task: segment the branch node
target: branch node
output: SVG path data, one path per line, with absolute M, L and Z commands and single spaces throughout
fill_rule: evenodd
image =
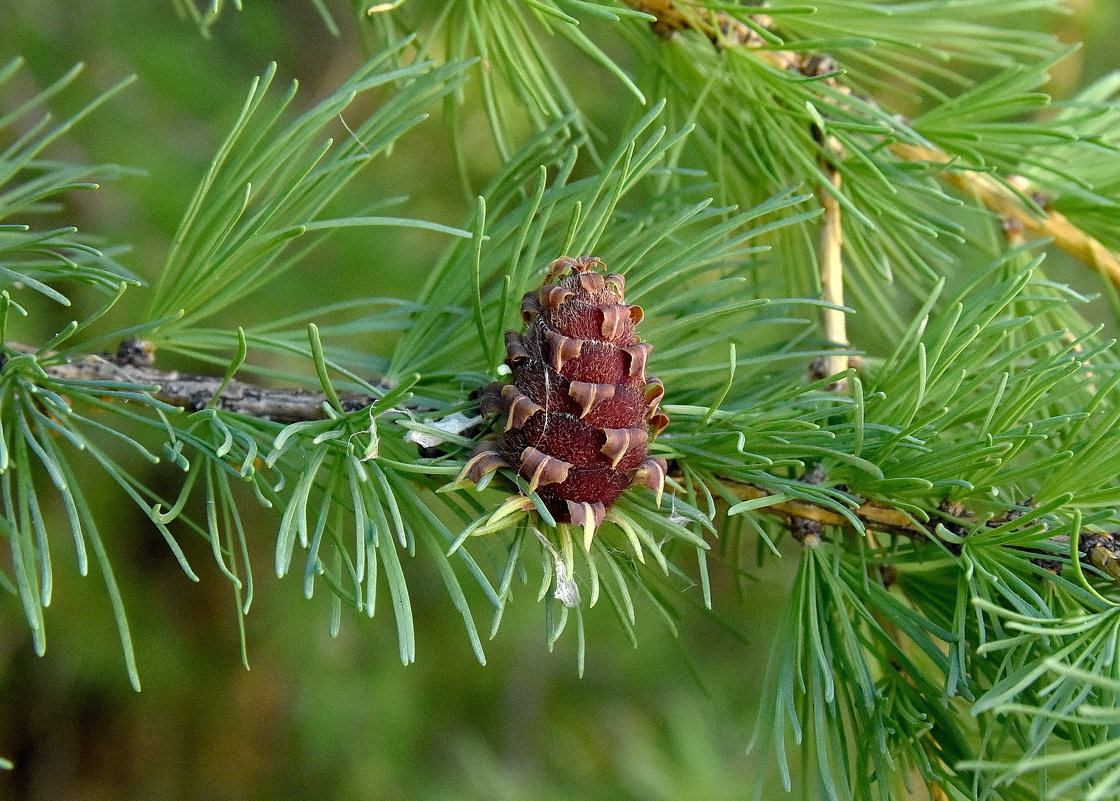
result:
M 827 482 L 827 474 L 822 465 L 818 462 L 799 479 L 799 482 L 814 485 L 819 485 Z
M 152 344 L 146 341 L 130 337 L 121 341 L 112 360 L 116 365 L 123 367 L 150 367 L 154 365 L 156 348 Z
M 820 522 L 810 519 L 798 517 L 791 517 L 790 531 L 795 540 L 796 540 L 806 547 L 816 547 L 820 545 L 822 540 L 823 527 Z
M 1080 552 L 1096 567 L 1110 576 L 1115 580 L 1120 581 L 1120 542 L 1114 534 L 1083 533 L 1080 538 L 1079 545 Z
M 790 528 L 792 536 L 806 547 L 816 547 L 821 544 L 823 533 L 823 526 L 821 521 L 810 518 L 790 515 Z M 827 479 L 827 475 L 822 465 L 818 463 L 800 477 L 799 482 L 814 485 L 823 484 Z

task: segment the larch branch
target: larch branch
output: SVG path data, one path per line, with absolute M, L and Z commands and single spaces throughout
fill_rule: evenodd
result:
M 210 406 L 228 412 L 285 423 L 324 419 L 325 393 L 299 388 L 266 387 L 232 379 L 222 387 L 222 378 L 157 368 L 152 365 L 152 350 L 142 342 L 126 340 L 115 355 L 87 355 L 65 363 L 44 365 L 44 372 L 53 379 L 77 381 L 106 381 L 134 384 L 145 389 L 154 398 L 189 411 L 198 411 Z M 790 499 L 758 508 L 757 512 L 781 517 L 793 532 L 807 526 L 817 532 L 825 526 L 856 530 L 851 519 L 825 506 L 801 499 Z M 936 529 L 921 524 L 903 510 L 869 499 L 851 512 L 866 529 L 923 540 L 936 536 Z M 1113 535 L 1085 532 L 1079 537 L 1082 561 L 1097 568 L 1120 583 L 1120 538 Z M 740 500 L 753 500 L 769 497 L 775 494 L 760 486 L 722 478 Z M 356 411 L 375 403 L 378 396 L 351 393 L 339 395 L 344 412 Z M 20 353 L 34 353 L 37 349 L 17 343 L 6 343 L 7 350 Z M 808 545 L 817 538 L 800 538 Z
M 939 178 L 1005 219 L 1014 219 L 1034 235 L 1051 240 L 1054 245 L 1098 272 L 1120 288 L 1120 258 L 1096 238 L 1080 228 L 1059 212 L 1049 209 L 1041 216 L 1007 187 L 986 173 L 953 166 L 953 156 L 937 149 L 895 141 L 889 148 L 895 156 L 905 161 L 945 165 L 936 172 Z M 718 47 L 738 46 L 746 52 L 780 69 L 821 75 L 819 62 L 828 58 L 790 51 L 760 49 L 766 42 L 751 28 L 725 12 L 712 13 L 690 8 L 688 3 L 671 0 L 625 0 L 627 5 L 656 17 L 650 28 L 664 39 L 687 30 L 695 30 L 708 38 Z M 766 15 L 757 14 L 750 17 L 756 25 L 769 28 L 773 22 Z M 830 77 L 829 84 L 843 92 L 846 88 Z

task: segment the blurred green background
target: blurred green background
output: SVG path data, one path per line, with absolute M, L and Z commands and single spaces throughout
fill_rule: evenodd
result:
M 543 611 L 523 587 L 480 667 L 437 578 L 412 582 L 418 635 L 418 664 L 401 667 L 390 618 L 345 614 L 340 635 L 330 637 L 327 599 L 304 600 L 300 581 L 270 576 L 275 520 L 262 513 L 255 533 L 256 599 L 246 622 L 250 670 L 242 668 L 233 593 L 197 537 L 182 540 L 202 582 L 189 582 L 158 535 L 128 507 L 118 506 L 110 543 L 130 616 L 144 690 L 130 690 L 101 577 L 80 578 L 65 548 L 56 553 L 54 602 L 47 612 L 48 653 L 36 658 L 17 600 L 0 602 L 0 755 L 16 763 L 13 771 L 0 772 L 0 799 L 612 799 L 740 799 L 770 762 L 745 755 L 772 629 L 756 624 L 777 616 L 797 558 L 793 547 L 780 562 L 770 559 L 742 593 L 728 570 L 712 573 L 717 619 L 696 611 L 698 592 L 686 593 L 678 640 L 651 609 L 640 610 L 636 650 L 603 605 L 589 614 L 587 674 L 578 679 L 573 637 L 547 652 Z M 81 2 L 0 0 L 0 64 L 19 54 L 28 66 L 0 95 L 0 108 L 11 108 L 83 61 L 85 72 L 52 105 L 61 117 L 129 74 L 139 78 L 54 147 L 53 157 L 93 163 L 115 163 L 138 171 L 93 192 L 74 193 L 60 217 L 108 243 L 130 245 L 121 262 L 144 277 L 153 277 L 193 189 L 245 96 L 250 80 L 274 60 L 281 80 L 299 79 L 301 104 L 309 104 L 338 85 L 364 58 L 352 5 L 328 4 L 342 31 L 336 38 L 308 0 L 246 0 L 244 11 L 227 10 L 207 39 L 166 0 Z M 290 273 L 224 323 L 230 327 L 359 294 L 411 297 L 444 241 L 431 234 L 379 229 L 347 232 L 316 252 L 305 269 Z M 398 213 L 455 225 L 469 207 L 453 178 L 446 129 L 436 113 L 352 188 L 353 200 L 408 194 Z M 1057 21 L 1062 39 L 1088 43 L 1055 71 L 1053 90 L 1059 97 L 1115 66 L 1120 3 L 1068 2 L 1072 15 Z M 600 127 L 611 129 L 610 110 L 620 86 L 602 70 L 575 62 Z M 373 250 L 379 264 L 401 264 L 394 271 L 368 269 Z

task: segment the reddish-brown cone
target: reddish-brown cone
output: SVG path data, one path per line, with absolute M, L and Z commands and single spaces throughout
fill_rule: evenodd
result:
M 659 379 L 646 377 L 645 365 L 653 346 L 639 341 L 634 327 L 642 318 L 642 308 L 624 304 L 624 276 L 598 272 L 606 266 L 596 258 L 563 258 L 552 263 L 549 277 L 538 291 L 526 293 L 521 303 L 526 333 L 506 332 L 507 363 L 512 371 L 512 384 L 493 383 L 481 390 L 480 410 L 484 416 L 502 415 L 500 435 L 478 445 L 463 471 L 467 478 L 477 482 L 485 473 L 506 465 L 516 469 L 559 522 L 600 524 L 607 510 L 627 487 L 636 482 L 654 488 L 660 500 L 667 467 L 664 459 L 648 456 L 648 443 L 669 421 L 658 407 L 664 389 Z

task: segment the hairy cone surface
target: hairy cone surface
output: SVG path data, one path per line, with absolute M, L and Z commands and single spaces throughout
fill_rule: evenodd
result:
M 502 415 L 504 422 L 499 437 L 479 443 L 463 471 L 475 483 L 487 472 L 505 466 L 516 469 L 559 522 L 599 525 L 610 506 L 632 482 L 654 488 L 660 499 L 667 467 L 664 459 L 648 456 L 647 444 L 669 421 L 658 408 L 664 385 L 656 378 L 646 378 L 645 367 L 652 346 L 639 340 L 634 331 L 643 314 L 641 307 L 624 304 L 624 276 L 598 272 L 604 265 L 596 258 L 557 258 L 541 290 L 525 293 L 521 313 L 527 325 L 524 333 L 506 332 L 507 363 L 512 371 L 512 384 L 493 383 L 482 390 L 479 400 L 484 416 Z

